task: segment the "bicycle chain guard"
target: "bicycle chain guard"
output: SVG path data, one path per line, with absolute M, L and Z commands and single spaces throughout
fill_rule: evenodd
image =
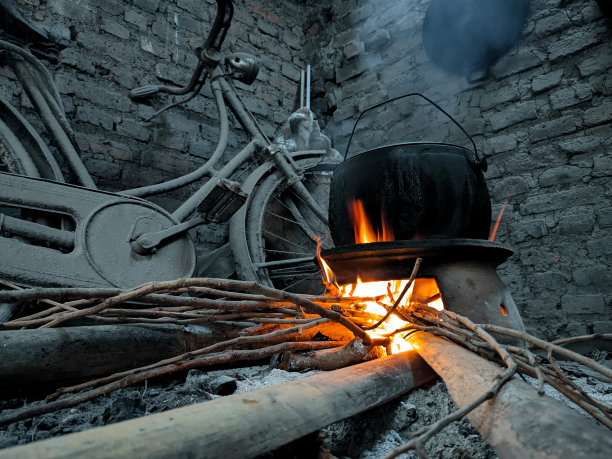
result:
M 146 282 L 170 280 L 192 276 L 196 266 L 196 256 L 193 242 L 185 232 L 150 254 L 140 255 L 131 250 L 131 241 L 143 233 L 170 228 L 178 223 L 166 211 L 147 201 L 50 181 L 4 173 L 0 173 L 0 190 L 20 190 L 18 197 L 13 193 L 0 194 L 0 202 L 12 206 L 39 210 L 71 216 L 76 223 L 74 234 L 74 249 L 68 253 L 48 247 L 31 244 L 21 238 L 0 236 L 0 252 L 3 258 L 12 262 L 0 264 L 0 277 L 20 285 L 33 286 L 106 287 L 132 288 Z

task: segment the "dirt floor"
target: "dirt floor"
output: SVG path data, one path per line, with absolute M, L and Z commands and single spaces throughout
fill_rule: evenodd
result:
M 267 366 L 257 366 L 244 368 L 203 372 L 192 370 L 185 374 L 160 382 L 123 389 L 78 406 L 9 425 L 0 429 L 0 449 L 96 427 L 213 399 L 234 393 L 241 393 L 307 376 L 315 372 L 292 373 Z M 268 458 L 317 457 L 317 451 L 325 451 L 338 458 L 372 459 L 384 456 L 409 439 L 410 431 L 432 423 L 457 408 L 441 382 L 437 381 L 425 387 L 419 388 L 385 405 L 329 426 L 300 442 L 264 456 Z M 434 458 L 497 458 L 493 449 L 488 446 L 468 421 L 465 419 L 446 428 L 426 444 L 426 452 Z M 597 380 L 589 370 L 575 363 L 564 363 L 563 368 L 584 390 L 612 406 L 612 385 Z M 21 407 L 31 401 L 23 399 L 0 400 L 0 411 Z M 612 355 L 600 352 L 599 361 L 609 366 L 612 361 Z M 309 454 L 304 447 L 305 442 L 316 449 Z M 548 394 L 557 398 L 564 398 L 548 388 Z M 399 457 L 417 457 L 413 452 Z

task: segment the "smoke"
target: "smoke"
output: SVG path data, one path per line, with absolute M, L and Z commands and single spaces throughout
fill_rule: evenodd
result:
M 468 75 L 487 68 L 508 51 L 518 40 L 529 12 L 529 0 L 432 0 L 423 25 L 423 43 L 426 51 L 432 61 L 447 71 L 455 74 Z

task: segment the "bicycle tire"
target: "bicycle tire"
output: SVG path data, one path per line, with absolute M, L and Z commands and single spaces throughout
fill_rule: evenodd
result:
M 0 136 L 0 172 L 4 172 L 13 173 L 21 175 L 27 175 L 26 172 L 27 168 L 11 151 L 4 142 L 2 136 Z M 17 308 L 19 307 L 19 303 L 4 303 L 0 302 L 0 324 L 10 320 Z M 3 209 L 0 205 L 0 213 L 3 213 Z
M 39 161 L 35 166 L 35 160 L 28 156 L 18 155 L 14 153 L 9 141 L 0 134 L 0 172 L 5 172 L 20 175 L 39 177 L 57 177 L 55 169 L 50 164 Z M 21 304 L 19 303 L 0 303 L 0 324 L 5 322 L 15 315 Z M 0 202 L 0 213 L 5 213 L 17 217 L 21 217 L 21 212 L 13 208 L 3 207 Z
M 249 195 L 247 203 L 230 221 L 230 240 L 237 272 L 240 278 L 294 293 L 319 294 L 324 291 L 320 276 L 320 271 L 315 261 L 317 245 L 316 236 L 321 237 L 327 247 L 331 245 L 331 238 L 328 227 L 321 222 L 308 207 L 297 198 L 288 185 L 285 177 L 278 171 L 271 171 L 262 177 Z M 323 209 L 327 210 L 329 187 L 332 174 L 328 171 L 306 172 L 303 183 Z M 304 220 L 298 221 L 289 207 L 291 200 Z M 276 266 L 268 264 L 276 262 L 287 263 Z

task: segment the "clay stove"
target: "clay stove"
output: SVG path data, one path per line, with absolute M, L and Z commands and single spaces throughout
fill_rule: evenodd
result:
M 423 258 L 416 279 L 435 279 L 445 308 L 469 318 L 476 323 L 488 323 L 521 330 L 525 329 L 517 308 L 508 290 L 497 274 L 496 268 L 514 252 L 501 244 L 479 239 L 423 239 L 346 245 L 321 252 L 322 256 L 334 273 L 338 284 L 353 284 L 359 279 L 366 281 L 383 281 L 409 278 L 416 258 Z

